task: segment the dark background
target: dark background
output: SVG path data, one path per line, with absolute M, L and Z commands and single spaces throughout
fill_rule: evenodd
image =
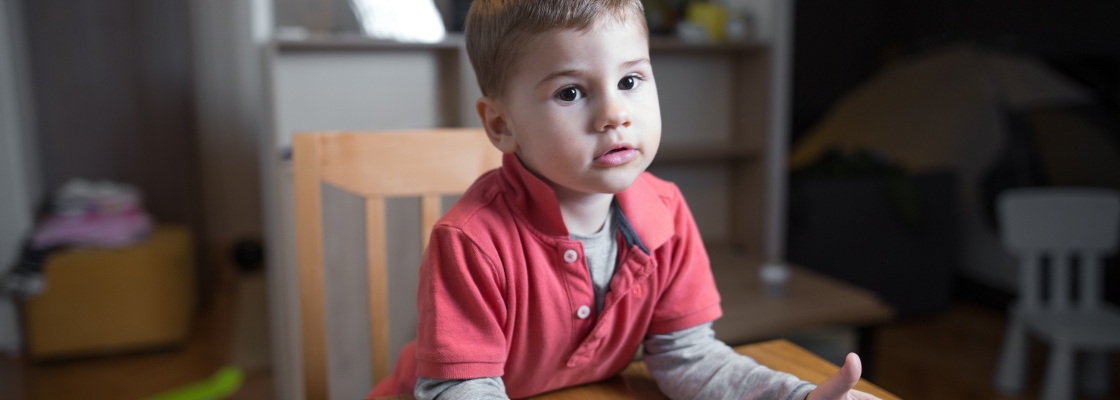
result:
M 890 60 L 937 46 L 958 41 L 968 41 L 1015 52 L 1036 54 L 1095 91 L 1115 114 L 1120 94 L 1120 2 L 1106 1 L 919 0 L 914 1 L 862 0 L 798 0 L 796 4 L 792 136 L 795 140 L 812 127 L 845 92 L 854 88 Z

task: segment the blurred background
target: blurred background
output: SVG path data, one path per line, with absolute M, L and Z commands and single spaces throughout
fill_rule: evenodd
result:
M 867 366 L 864 377 L 905 399 L 1041 399 L 1052 345 L 1033 336 L 1025 342 L 1025 385 L 996 388 L 996 373 L 1015 301 L 1023 296 L 1021 261 L 1006 244 L 998 201 L 1009 190 L 1028 188 L 1120 188 L 1120 3 L 1103 1 L 645 0 L 664 123 L 662 150 L 650 171 L 681 186 L 712 256 L 727 314 L 745 317 L 716 323 L 717 335 L 732 345 L 784 337 L 836 363 L 849 351 L 861 351 Z M 314 130 L 379 130 L 478 126 L 473 101 L 480 95 L 463 45 L 462 26 L 470 0 L 383 2 L 372 0 L 0 0 L 0 397 L 7 399 L 143 399 L 195 384 L 243 399 L 302 399 L 301 367 L 290 146 L 293 132 Z M 332 372 L 331 397 L 359 398 L 371 387 L 369 359 L 346 359 L 346 353 L 369 354 L 368 336 L 367 308 L 326 310 Z M 340 243 L 328 260 L 327 292 L 361 293 L 361 250 L 345 221 L 363 211 L 353 195 L 326 190 L 325 235 Z M 419 202 L 401 198 L 387 204 L 393 233 L 390 261 L 405 267 L 389 276 L 395 285 L 414 288 L 419 257 Z M 1044 261 L 1048 294 L 1071 278 L 1081 299 L 1097 284 L 1105 309 L 1120 302 L 1120 277 L 1113 242 L 1099 274 L 1057 278 L 1058 261 Z M 414 293 L 392 293 L 393 354 L 414 335 Z M 1120 399 L 1120 362 L 1115 353 L 1092 359 L 1113 367 L 1078 393 L 1087 398 Z M 777 265 L 793 279 L 770 281 L 757 277 L 765 265 Z M 1092 319 L 1115 330 L 1113 316 Z

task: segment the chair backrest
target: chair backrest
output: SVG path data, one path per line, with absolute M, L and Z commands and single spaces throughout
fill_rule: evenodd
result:
M 328 395 L 328 370 L 326 345 L 322 200 L 321 184 L 326 183 L 365 198 L 367 266 L 370 318 L 371 363 L 374 383 L 389 375 L 389 323 L 385 220 L 385 197 L 421 197 L 421 249 L 426 248 L 431 229 L 441 214 L 441 196 L 461 194 L 482 174 L 501 165 L 501 153 L 493 147 L 481 129 L 439 129 L 410 131 L 300 133 L 293 137 L 293 165 L 295 196 L 297 253 L 304 384 L 306 399 L 326 399 Z
M 1070 291 L 1071 259 L 1076 256 L 1080 265 L 1079 306 L 1089 308 L 1099 306 L 1101 297 L 1101 258 L 1116 252 L 1120 236 L 1120 192 L 1106 189 L 1072 188 L 1027 188 L 1007 191 L 998 198 L 998 210 L 1004 246 L 1020 257 L 1020 307 L 1026 309 L 1041 308 L 1064 309 L 1070 306 Z M 1044 256 L 1050 259 L 1049 302 L 1043 304 L 1041 300 L 1041 274 L 1040 261 Z

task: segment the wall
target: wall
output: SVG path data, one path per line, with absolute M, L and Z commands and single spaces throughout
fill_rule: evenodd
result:
M 933 1 L 852 0 L 841 2 L 826 0 L 798 0 L 797 4 L 793 102 L 793 137 L 797 138 L 821 118 L 836 100 L 872 75 L 892 55 L 962 39 L 978 40 L 1016 50 L 1036 52 L 1051 57 L 1079 54 L 1117 57 L 1120 53 L 1120 24 L 1114 23 L 1120 14 L 1120 2 L 1025 2 L 1010 0 L 978 1 L 959 0 Z M 1119 87 L 1109 89 L 1120 93 Z
M 36 157 L 32 112 L 25 60 L 26 56 L 21 8 L 18 1 L 4 0 L 0 2 L 0 275 L 8 269 L 17 256 L 21 242 L 32 226 L 33 208 L 40 195 Z M 0 301 L 0 352 L 17 352 L 20 348 L 20 332 L 14 303 L 3 297 Z
M 36 119 L 43 186 L 50 191 L 73 177 L 116 180 L 136 184 L 144 193 L 147 206 L 158 221 L 186 224 L 199 234 L 202 230 L 199 161 L 195 137 L 192 104 L 191 50 L 187 14 L 187 0 L 152 0 L 128 2 L 91 0 L 24 0 L 32 80 L 35 92 Z
M 254 18 L 252 9 L 262 2 L 201 0 L 190 2 L 191 34 L 194 55 L 193 59 L 197 148 L 200 160 L 206 233 L 205 246 L 218 261 L 226 261 L 235 241 L 244 238 L 260 239 L 262 228 L 259 162 L 259 139 L 267 120 L 263 98 L 262 44 L 269 38 L 271 25 L 269 17 Z
M 829 0 L 799 0 L 797 4 L 795 28 L 796 42 L 794 46 L 793 82 L 792 137 L 795 138 L 812 127 L 831 107 L 834 101 L 875 72 L 879 67 L 887 35 L 887 0 L 850 0 L 841 2 Z
M 1068 53 L 1120 53 L 1120 25 L 1115 23 L 1120 14 L 1120 3 L 1104 1 L 1076 2 L 1056 2 L 1001 0 L 976 1 L 962 0 L 921 0 L 892 3 L 888 17 L 892 36 L 905 43 L 946 39 L 950 40 L 960 37 L 989 37 L 1020 49 L 1033 51 L 1048 55 Z
M 272 165 L 277 155 L 270 139 L 269 109 L 265 102 L 267 73 L 263 67 L 266 45 L 271 40 L 273 21 L 271 0 L 230 1 L 226 0 L 191 0 L 190 5 L 190 27 L 194 55 L 195 103 L 199 153 L 201 157 L 207 239 L 206 246 L 220 257 L 224 255 L 234 241 L 243 237 L 260 237 L 262 233 L 262 192 L 261 165 Z M 273 326 L 273 337 L 259 340 L 271 340 L 275 392 L 278 399 L 289 399 L 297 391 L 290 389 L 293 373 L 288 370 L 300 360 L 289 358 L 295 353 L 284 346 L 294 333 L 284 327 L 286 322 L 280 308 L 270 307 L 269 321 Z M 270 303 L 284 302 L 283 293 L 269 288 Z

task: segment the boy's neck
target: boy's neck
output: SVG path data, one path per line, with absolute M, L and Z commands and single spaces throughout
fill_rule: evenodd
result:
M 553 185 L 564 222 L 570 234 L 585 235 L 591 235 L 599 231 L 604 226 L 614 194 L 584 193 Z

